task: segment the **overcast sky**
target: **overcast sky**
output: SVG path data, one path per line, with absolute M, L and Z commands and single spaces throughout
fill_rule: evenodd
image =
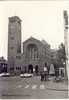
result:
M 7 2 L 3 1 L 3 3 L 1 0 L 0 5 L 0 56 L 4 56 L 6 59 L 7 57 L 8 35 L 8 17 L 13 16 L 19 16 L 19 17 L 22 21 L 22 42 L 26 40 L 31 36 L 35 37 L 36 39 L 43 40 L 43 39 L 47 41 L 51 46 L 51 48 L 58 48 L 58 45 L 62 42 L 64 42 L 64 23 L 63 14 L 63 10 L 69 9 L 69 2 L 65 1 L 58 1 L 60 2 L 54 1 L 23 1 L 18 2 L 6 1 Z

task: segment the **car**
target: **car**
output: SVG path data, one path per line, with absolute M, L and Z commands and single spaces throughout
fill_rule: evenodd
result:
M 27 73 L 23 73 L 25 74 L 20 74 L 20 77 L 23 78 L 29 78 L 33 76 L 33 74 Z
M 10 73 L 2 73 L 1 72 L 0 77 L 9 77 L 10 75 Z

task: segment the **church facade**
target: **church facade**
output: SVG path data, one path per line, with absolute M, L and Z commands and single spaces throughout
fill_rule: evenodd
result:
M 31 37 L 25 41 L 23 43 L 23 50 L 21 50 L 21 43 L 22 45 L 21 38 L 21 20 L 18 16 L 14 16 L 9 18 L 8 29 L 8 72 L 15 73 L 19 73 L 19 75 L 22 71 L 26 72 L 30 72 L 33 73 L 33 72 L 36 68 L 39 72 L 43 70 L 46 63 L 48 66 L 51 64 L 50 46 L 47 42 L 43 40 L 43 41 L 38 40 L 33 37 Z

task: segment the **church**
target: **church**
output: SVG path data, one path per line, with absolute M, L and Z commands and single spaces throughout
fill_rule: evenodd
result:
M 48 67 L 51 63 L 51 52 L 50 45 L 44 40 L 41 41 L 33 37 L 30 37 L 30 38 L 26 40 L 22 43 L 21 38 L 21 22 L 22 22 L 20 18 L 17 16 L 11 16 L 13 17 L 9 17 L 8 30 L 8 72 L 13 73 L 19 74 L 23 71 L 25 72 L 29 72 L 33 73 L 33 69 L 37 69 L 38 71 L 39 72 L 43 70 L 45 65 L 46 63 Z M 23 47 L 21 47 L 22 45 L 23 43 Z M 22 48 L 24 49 L 21 49 Z

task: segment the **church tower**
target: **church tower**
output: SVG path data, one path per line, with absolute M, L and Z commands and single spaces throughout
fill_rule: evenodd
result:
M 17 16 L 12 16 L 14 17 L 9 17 L 8 30 L 8 71 L 13 72 L 14 72 L 16 64 L 16 58 L 20 53 L 21 55 L 21 21 L 19 17 Z

